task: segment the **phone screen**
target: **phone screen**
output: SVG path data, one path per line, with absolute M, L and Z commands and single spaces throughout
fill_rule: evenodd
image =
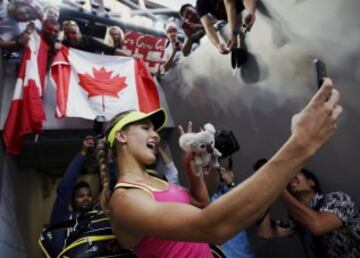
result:
M 325 77 L 327 77 L 326 66 L 324 62 L 323 63 L 320 59 L 316 59 L 312 62 L 314 62 L 315 76 L 316 84 L 318 89 L 320 89 L 321 85 L 322 85 L 324 80 L 322 79 Z

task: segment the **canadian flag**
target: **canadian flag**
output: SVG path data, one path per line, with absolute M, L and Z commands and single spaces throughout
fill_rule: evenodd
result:
M 117 113 L 128 110 L 139 110 L 145 112 L 150 112 L 160 107 L 158 91 L 152 78 L 143 61 L 128 57 L 100 55 L 69 48 L 63 47 L 56 56 L 52 64 L 51 71 L 51 75 L 56 87 L 56 94 L 57 104 L 56 113 L 57 117 L 79 117 L 93 120 L 97 116 L 105 116 L 107 120 L 111 119 Z
M 41 133 L 43 122 L 45 119 L 45 114 L 41 98 L 43 96 L 46 72 L 47 66 L 48 46 L 37 32 L 33 32 L 30 36 L 30 39 L 24 51 L 16 83 L 13 97 L 4 127 L 3 137 L 7 153 L 11 155 L 17 155 L 21 150 L 23 136 L 29 133 Z

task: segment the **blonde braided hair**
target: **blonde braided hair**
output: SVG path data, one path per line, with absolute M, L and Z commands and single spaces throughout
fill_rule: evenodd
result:
M 97 155 L 96 155 L 98 162 L 101 187 L 102 188 L 100 198 L 100 203 L 103 210 L 107 213 L 109 209 L 109 202 L 111 197 L 112 191 L 110 187 L 110 173 L 108 165 L 110 161 L 110 157 L 116 157 L 116 148 L 117 144 L 113 144 L 112 150 L 109 146 L 107 139 L 108 135 L 113 127 L 116 125 L 119 120 L 129 113 L 133 111 L 133 110 L 122 112 L 116 115 L 109 121 L 105 130 L 105 136 L 98 141 L 96 149 Z
M 110 184 L 110 178 L 108 164 L 109 147 L 106 139 L 105 137 L 101 139 L 100 139 L 97 144 L 97 153 L 96 157 L 97 157 L 99 168 L 100 179 L 102 187 L 100 198 L 100 203 L 103 210 L 107 212 L 108 210 L 108 206 L 110 199 L 111 195 Z

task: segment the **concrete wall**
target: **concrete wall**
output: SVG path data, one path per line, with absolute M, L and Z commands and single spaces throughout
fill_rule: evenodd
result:
M 0 257 L 10 257 L 8 258 L 17 257 L 21 258 L 26 257 L 24 242 L 24 238 L 21 232 L 19 224 L 20 219 L 17 215 L 17 204 L 15 198 L 14 186 L 16 183 L 14 176 L 17 173 L 15 165 L 12 159 L 6 158 L 2 158 L 0 164 L 1 172 L 0 177 L 1 177 L 0 212 Z M 3 150 L 1 147 L 0 153 L 2 157 L 4 157 Z

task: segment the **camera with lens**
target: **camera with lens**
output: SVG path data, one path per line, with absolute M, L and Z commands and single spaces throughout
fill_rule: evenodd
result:
M 226 158 L 230 156 L 237 151 L 240 150 L 240 146 L 235 137 L 235 136 L 231 130 L 220 130 L 215 133 L 215 146 L 222 154 L 221 159 Z
M 98 137 L 99 138 L 103 137 L 104 129 L 104 128 L 106 124 L 106 118 L 103 116 L 96 116 L 95 120 L 94 121 L 93 129 L 95 133 Z

